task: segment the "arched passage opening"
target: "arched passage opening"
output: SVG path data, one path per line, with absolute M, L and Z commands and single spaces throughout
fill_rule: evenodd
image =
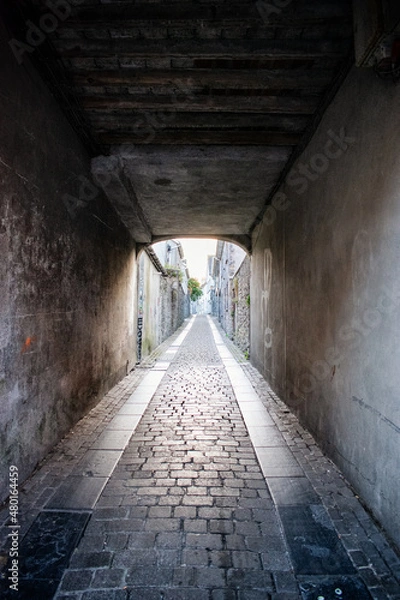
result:
M 129 20 L 148 19 L 146 39 L 126 40 L 126 20 L 112 3 L 59 2 L 57 7 L 74 4 L 74 15 L 65 19 L 42 13 L 38 1 L 1 1 L 1 68 L 6 91 L 1 96 L 1 137 L 2 201 L 0 205 L 3 288 L 0 339 L 0 371 L 3 454 L 0 497 L 6 495 L 7 462 L 19 461 L 23 479 L 46 452 L 90 406 L 126 372 L 126 366 L 135 356 L 132 317 L 135 242 L 143 245 L 182 234 L 212 236 L 235 241 L 253 253 L 253 318 L 252 361 L 285 399 L 295 391 L 298 413 L 337 461 L 377 517 L 400 544 L 400 525 L 395 513 L 400 502 L 398 447 L 399 332 L 398 237 L 399 209 L 398 122 L 399 89 L 382 83 L 373 72 L 353 66 L 353 30 L 362 32 L 365 22 L 381 23 L 381 16 L 369 15 L 361 2 L 321 2 L 306 10 L 294 10 L 294 4 L 280 2 L 269 24 L 251 2 L 238 7 L 243 24 L 238 28 L 228 3 L 221 3 L 220 32 L 206 22 L 216 20 L 207 2 L 183 12 L 179 2 L 166 9 L 162 2 L 127 6 Z M 173 18 L 180 25 L 173 35 L 159 23 Z M 265 34 L 265 25 L 286 33 L 280 38 Z M 390 63 L 398 66 L 398 51 L 394 48 Z M 360 39 L 382 39 L 368 32 Z M 352 5 L 358 6 L 354 29 Z M 398 16 L 389 29 L 398 30 Z M 259 218 L 271 200 L 263 222 Z M 273 196 L 281 183 L 281 194 Z
M 250 350 L 250 257 L 247 251 L 236 243 L 214 238 L 182 236 L 183 237 L 158 241 L 151 245 L 142 245 L 138 252 L 137 283 L 137 363 L 145 359 L 190 316 L 194 314 L 206 314 L 215 318 L 227 335 L 241 350 L 248 359 Z

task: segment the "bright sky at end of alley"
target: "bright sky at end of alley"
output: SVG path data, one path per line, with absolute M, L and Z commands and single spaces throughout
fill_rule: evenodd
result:
M 179 239 L 184 251 L 184 255 L 187 260 L 187 264 L 190 276 L 199 280 L 200 282 L 205 279 L 207 266 L 207 255 L 215 255 L 217 241 L 214 239 Z

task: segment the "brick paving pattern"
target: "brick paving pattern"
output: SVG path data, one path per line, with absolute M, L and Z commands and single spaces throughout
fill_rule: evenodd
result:
M 273 500 L 255 453 L 232 387 L 205 317 L 198 317 L 171 363 L 93 510 L 86 530 L 65 571 L 55 600 L 300 600 L 316 599 L 333 600 L 330 596 L 309 592 L 309 583 L 297 573 L 290 558 L 280 511 Z M 367 514 L 339 471 L 321 452 L 310 434 L 300 426 L 296 418 L 271 390 L 259 374 L 226 339 L 225 341 L 257 392 L 274 423 L 274 430 L 282 436 L 305 475 L 296 481 L 307 479 L 338 535 L 359 578 L 370 592 L 357 598 L 379 600 L 400 600 L 400 560 L 382 533 Z M 21 490 L 21 511 L 25 532 L 47 502 L 140 382 L 147 369 L 138 369 L 112 390 L 56 449 Z M 4 540 L 7 517 L 5 508 L 0 514 L 1 533 Z M 162 362 L 166 360 L 168 343 L 156 352 Z M 323 588 L 323 577 L 315 580 Z M 342 600 L 356 600 L 349 596 L 342 596 Z
M 58 599 L 64 598 L 62 591 L 86 590 L 81 597 L 85 600 L 101 598 L 97 589 L 126 587 L 132 600 L 185 600 L 259 600 L 284 598 L 276 592 L 286 587 L 286 598 L 298 598 L 296 585 L 284 543 L 278 517 L 259 466 L 231 387 L 205 318 L 198 318 L 164 378 L 103 493 L 82 541 L 62 582 Z

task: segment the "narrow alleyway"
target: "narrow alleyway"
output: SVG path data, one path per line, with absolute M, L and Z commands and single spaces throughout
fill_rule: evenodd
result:
M 197 316 L 167 342 L 153 368 L 136 370 L 109 393 L 44 462 L 20 492 L 20 548 L 19 593 L 8 590 L 7 573 L 1 583 L 4 598 L 75 600 L 310 600 L 399 600 L 400 560 L 360 504 L 334 465 L 322 455 L 312 438 L 271 391 L 255 369 L 247 363 L 239 363 L 209 317 Z M 8 506 L 1 512 L 3 541 L 9 535 Z

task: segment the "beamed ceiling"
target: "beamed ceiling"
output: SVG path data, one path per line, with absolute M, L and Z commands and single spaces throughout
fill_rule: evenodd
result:
M 184 236 L 215 236 L 235 240 L 250 249 L 251 233 L 293 161 L 305 146 L 352 62 L 353 48 L 353 26 L 351 0 L 247 0 L 229 2 L 214 0 L 163 1 L 53 0 L 59 11 L 58 25 L 29 56 L 53 90 L 59 103 L 93 158 L 93 176 L 103 188 L 137 242 L 146 243 L 167 237 Z M 53 14 L 47 3 L 36 0 L 5 2 L 9 21 L 17 38 L 26 42 L 27 22 L 52 25 L 43 15 Z

